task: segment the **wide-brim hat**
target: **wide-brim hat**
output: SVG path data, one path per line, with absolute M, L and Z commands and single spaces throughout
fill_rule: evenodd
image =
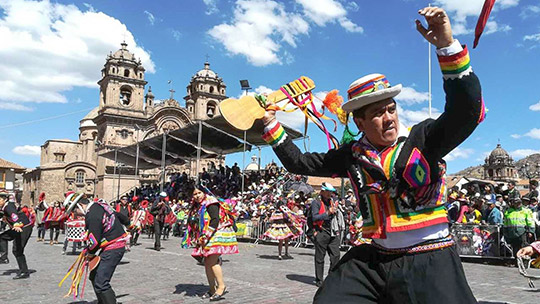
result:
M 363 107 L 377 102 L 383 100 L 395 97 L 401 92 L 402 87 L 401 83 L 395 86 L 391 86 L 385 75 L 375 73 L 360 78 L 350 84 L 348 91 L 348 101 L 342 107 L 343 110 L 347 112 L 352 112 Z
M 63 204 L 63 205 L 65 209 L 65 214 L 69 214 L 75 207 L 84 195 L 84 193 L 76 194 L 78 193 L 70 193 L 66 198 Z
M 321 186 L 321 190 L 333 192 L 337 192 L 335 188 L 330 184 L 326 182 L 323 182 Z
M 7 197 L 9 196 L 9 192 L 4 189 L 0 189 L 0 197 Z

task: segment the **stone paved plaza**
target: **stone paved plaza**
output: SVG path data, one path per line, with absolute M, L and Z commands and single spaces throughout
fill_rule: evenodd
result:
M 124 256 L 123 263 L 117 268 L 112 284 L 117 294 L 119 303 L 203 303 L 208 302 L 197 297 L 207 290 L 203 266 L 199 266 L 190 255 L 190 250 L 180 249 L 178 237 L 163 242 L 164 249 L 159 253 L 151 249 L 152 241 L 143 236 L 141 245 L 134 248 Z M 230 291 L 221 303 L 310 303 L 316 289 L 313 283 L 313 249 L 303 248 L 291 248 L 293 260 L 278 261 L 276 257 L 277 247 L 269 245 L 240 243 L 240 255 L 225 256 L 223 266 L 226 282 Z M 68 284 L 59 288 L 57 284 L 75 259 L 73 255 L 61 256 L 61 244 L 52 246 L 44 243 L 36 243 L 35 232 L 27 247 L 27 257 L 30 268 L 36 270 L 28 280 L 12 280 L 16 266 L 15 260 L 10 251 L 10 265 L 0 265 L 0 303 L 92 303 L 95 299 L 90 282 L 83 300 L 75 300 L 63 297 L 68 289 Z M 516 268 L 466 263 L 464 265 L 469 282 L 477 298 L 484 303 L 540 303 L 540 292 L 535 292 L 528 289 L 526 280 L 519 275 Z

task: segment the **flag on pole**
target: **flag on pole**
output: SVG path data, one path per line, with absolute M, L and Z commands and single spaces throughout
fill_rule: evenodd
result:
M 489 18 L 489 16 L 496 0 L 485 0 L 484 4 L 477 23 L 475 31 L 475 38 L 473 48 L 476 48 L 478 44 L 480 37 L 482 34 Z

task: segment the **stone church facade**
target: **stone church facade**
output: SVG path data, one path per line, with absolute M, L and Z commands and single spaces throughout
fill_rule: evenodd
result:
M 167 131 L 181 128 L 198 120 L 204 120 L 219 115 L 219 103 L 226 98 L 226 84 L 211 68 L 209 63 L 205 61 L 204 68 L 193 75 L 187 87 L 187 94 L 184 98 L 186 107 L 182 107 L 174 98 L 173 90 L 169 99 L 156 103 L 150 86 L 146 92 L 145 70 L 140 61 L 128 51 L 126 43 L 122 43 L 120 49 L 108 55 L 102 71 L 102 78 L 98 81 L 99 89 L 99 106 L 90 111 L 79 123 L 79 140 L 55 139 L 47 140 L 41 147 L 40 166 L 26 173 L 23 178 L 23 202 L 35 203 L 40 192 L 46 192 L 48 201 L 63 200 L 63 194 L 68 191 L 84 192 L 91 196 L 97 196 L 108 200 L 116 198 L 117 192 L 124 193 L 143 183 L 158 182 L 159 169 L 140 170 L 138 179 L 133 168 L 118 167 L 113 160 L 100 156 L 106 153 L 161 134 Z M 193 162 L 180 167 L 168 168 L 168 172 L 189 170 L 194 175 L 195 166 Z M 215 165 L 224 164 L 224 156 L 219 158 L 201 161 L 201 168 L 207 166 L 212 161 Z

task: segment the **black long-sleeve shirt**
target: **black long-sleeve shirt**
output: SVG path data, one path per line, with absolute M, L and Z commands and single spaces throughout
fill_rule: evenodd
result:
M 116 240 L 124 235 L 124 231 L 115 211 L 111 208 L 107 206 L 103 206 L 97 203 L 93 203 L 89 208 L 85 216 L 85 224 L 88 231 L 88 249 L 91 254 L 95 254 L 100 248 L 100 246 L 104 245 L 108 242 Z M 106 207 L 109 210 L 105 210 Z
M 6 219 L 10 226 L 15 227 L 23 227 L 27 226 L 31 223 L 30 222 L 28 218 L 24 212 L 20 211 L 18 211 L 18 209 L 14 202 L 7 202 L 2 210 Z

